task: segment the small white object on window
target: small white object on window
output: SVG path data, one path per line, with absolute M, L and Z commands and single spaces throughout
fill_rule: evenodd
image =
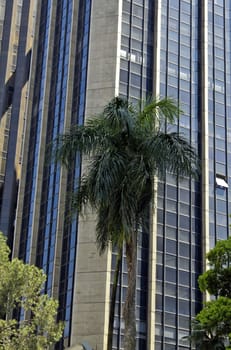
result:
M 216 177 L 216 185 L 219 187 L 223 188 L 227 188 L 229 187 L 228 184 L 224 178 L 217 176 Z

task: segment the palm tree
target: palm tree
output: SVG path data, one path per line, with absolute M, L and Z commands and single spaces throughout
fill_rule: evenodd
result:
M 193 149 L 187 141 L 174 132 L 166 132 L 166 123 L 173 124 L 179 113 L 179 109 L 171 99 L 153 99 L 134 105 L 119 97 L 115 97 L 107 104 L 102 113 L 94 118 L 87 120 L 85 125 L 72 128 L 68 133 L 59 136 L 56 145 L 56 158 L 69 168 L 78 153 L 89 157 L 87 170 L 82 174 L 78 190 L 74 195 L 73 204 L 80 212 L 87 203 L 97 212 L 96 239 L 100 253 L 104 252 L 111 240 L 112 245 L 121 247 L 121 241 L 124 242 L 128 274 L 128 286 L 124 309 L 125 331 L 124 344 L 125 350 L 134 350 L 136 346 L 136 331 L 135 302 L 136 280 L 137 242 L 138 229 L 144 224 L 147 217 L 147 212 L 153 195 L 153 176 L 164 177 L 167 171 L 184 176 L 197 174 L 198 159 Z M 112 340 L 109 336 L 109 345 Z

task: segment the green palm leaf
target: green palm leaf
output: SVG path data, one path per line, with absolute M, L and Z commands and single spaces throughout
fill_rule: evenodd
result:
M 159 132 L 155 135 L 147 138 L 143 143 L 141 147 L 144 153 L 152 153 L 153 157 L 150 157 L 150 167 L 156 170 L 162 176 L 166 174 L 166 170 L 174 174 L 179 174 L 182 176 L 187 176 L 191 175 L 197 178 L 199 166 L 198 158 L 194 150 L 187 140 L 186 140 L 177 133 L 167 133 Z

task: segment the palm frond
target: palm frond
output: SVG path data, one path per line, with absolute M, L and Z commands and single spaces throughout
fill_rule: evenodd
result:
M 146 149 L 146 152 L 150 153 L 150 167 L 155 168 L 158 170 L 159 175 L 164 176 L 167 170 L 168 171 L 176 175 L 185 176 L 191 176 L 197 177 L 198 175 L 199 164 L 197 155 L 194 149 L 189 143 L 189 142 L 182 137 L 177 133 L 162 133 L 160 132 L 155 135 L 145 140 L 141 146 L 143 150 Z
M 125 237 L 129 237 L 136 227 L 136 218 L 138 210 L 138 199 L 135 194 L 132 190 L 130 184 L 129 186 L 129 181 L 132 181 L 127 177 L 125 177 L 122 182 L 120 191 L 121 195 L 120 208 L 120 214 L 122 222 L 123 232 L 124 230 Z
M 173 99 L 169 98 L 162 98 L 164 99 L 159 99 L 156 103 L 156 107 L 161 118 L 165 120 L 169 123 L 173 124 L 175 122 L 176 118 L 178 118 L 181 111 L 176 103 Z
M 98 142 L 98 138 L 96 132 L 93 128 L 88 128 L 84 126 L 75 126 L 68 132 L 64 134 L 60 135 L 54 140 L 53 145 L 53 158 L 60 162 L 67 167 L 74 161 L 76 156 L 77 152 L 86 153 L 90 153 L 96 146 Z
M 71 212 L 75 212 L 76 211 L 80 213 L 83 211 L 84 206 L 86 206 L 89 202 L 93 208 L 96 208 L 96 202 L 92 192 L 90 191 L 89 190 L 89 185 L 88 178 L 84 176 L 82 176 L 78 187 L 75 192 L 73 192 L 71 197 L 70 199 L 71 203 L 70 204 L 71 208 Z
M 91 205 L 96 211 L 101 205 L 101 203 L 107 204 L 112 202 L 114 194 L 119 185 L 121 179 L 124 173 L 125 163 L 125 159 L 123 158 L 123 154 L 108 151 L 103 154 L 94 157 L 89 164 L 86 170 L 86 173 L 82 175 L 79 185 L 72 199 L 72 208 L 74 208 L 81 212 L 84 206 L 87 204 Z
M 98 216 L 96 228 L 96 240 L 97 244 L 100 254 L 104 252 L 108 245 L 109 241 L 111 241 L 113 247 L 117 246 L 118 248 L 122 246 L 124 240 L 124 236 L 122 228 L 121 217 L 115 213 L 115 208 L 110 206 L 106 206 L 102 203 L 98 210 Z
M 167 122 L 168 123 L 173 124 L 178 117 L 181 111 L 180 110 L 175 101 L 169 98 L 164 98 L 162 99 L 156 99 L 148 100 L 143 103 L 143 106 L 141 103 L 142 109 L 139 105 L 138 109 L 140 109 L 139 117 L 139 121 L 143 123 L 145 122 L 153 126 L 152 130 L 158 129 L 162 126 L 163 122 Z
M 100 117 L 93 119 L 89 119 L 85 125 L 79 126 L 72 126 L 70 130 L 64 134 L 59 135 L 48 148 L 52 148 L 53 158 L 60 162 L 67 167 L 74 161 L 78 151 L 82 154 L 91 155 L 98 152 L 100 148 L 101 149 L 105 149 L 113 146 L 113 141 L 115 144 L 114 135 L 114 130 L 109 127 L 108 124 L 102 116 L 98 116 Z
M 104 119 L 107 121 L 112 129 L 117 130 L 128 133 L 129 134 L 134 125 L 134 115 L 132 107 L 127 100 L 120 97 L 114 97 L 116 98 L 112 99 L 104 109 L 103 114 Z
M 99 252 L 101 255 L 105 251 L 111 238 L 110 222 L 109 213 L 109 207 L 103 205 L 99 207 L 98 211 L 98 215 L 96 229 L 96 241 Z
M 131 159 L 128 165 L 127 170 L 127 171 L 129 178 L 133 179 L 132 183 L 131 184 L 132 191 L 135 191 L 135 193 L 146 191 L 145 189 L 147 186 L 151 186 L 152 181 L 155 171 L 154 173 L 151 167 L 150 169 L 150 164 L 149 160 L 143 152 L 142 154 L 136 153 Z M 151 193 L 152 188 L 150 187 L 149 190 Z
M 97 202 L 106 201 L 119 185 L 124 175 L 127 160 L 126 156 L 127 155 L 123 153 L 123 149 L 120 153 L 113 150 L 108 149 L 104 153 L 94 157 L 90 163 L 89 167 L 89 171 L 87 175 L 88 179 L 88 183 L 89 189 L 94 195 Z

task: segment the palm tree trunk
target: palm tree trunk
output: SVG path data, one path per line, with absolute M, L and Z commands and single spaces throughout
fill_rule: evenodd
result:
M 122 256 L 122 246 L 118 248 L 118 252 L 117 257 L 116 266 L 113 283 L 112 290 L 111 300 L 110 305 L 109 322 L 108 335 L 108 339 L 107 350 L 112 350 L 113 334 L 114 317 L 115 311 L 116 298 L 116 294 L 118 283 L 119 274 L 121 270 Z
M 126 298 L 124 308 L 125 333 L 124 338 L 124 349 L 129 350 L 136 350 L 136 311 L 135 313 L 136 302 L 135 298 L 136 294 L 136 277 L 137 255 L 137 232 L 135 232 L 130 242 L 126 242 L 126 254 L 128 274 L 128 285 Z

